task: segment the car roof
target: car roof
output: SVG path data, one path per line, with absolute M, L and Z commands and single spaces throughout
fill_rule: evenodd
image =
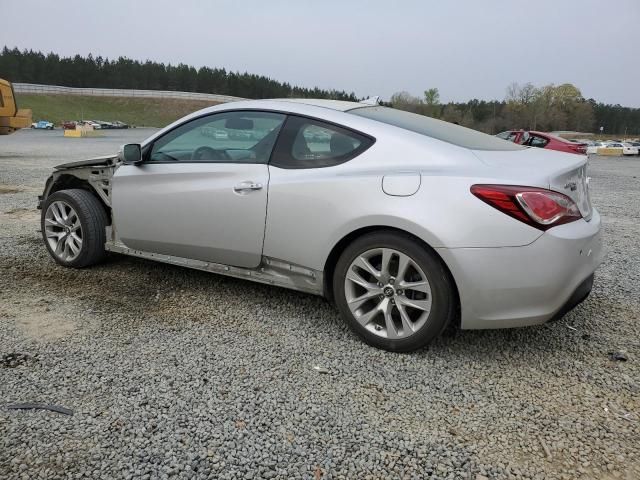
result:
M 260 109 L 284 111 L 292 113 L 306 113 L 313 114 L 314 110 L 318 108 L 327 109 L 324 113 L 329 114 L 330 112 L 343 113 L 353 109 L 371 106 L 363 103 L 335 100 L 314 99 L 301 98 L 297 99 L 291 98 L 281 98 L 279 99 L 246 99 L 222 103 L 201 109 L 181 118 L 169 126 L 170 127 L 182 122 L 201 115 L 222 111 L 238 109 Z M 315 110 L 318 115 L 321 111 Z
M 340 111 L 347 111 L 356 108 L 362 107 L 366 105 L 356 102 L 336 100 L 319 99 L 309 98 L 281 98 L 277 99 L 272 99 L 268 101 L 302 104 L 325 108 Z
M 370 106 L 363 103 L 345 101 L 304 98 L 297 99 L 289 98 L 282 98 L 278 99 L 245 99 L 217 104 L 194 112 L 179 119 L 144 140 L 143 146 L 147 144 L 167 131 L 185 122 L 200 116 L 226 111 L 239 110 L 258 110 L 277 111 L 311 116 L 357 129 L 356 125 L 366 120 L 346 113 L 347 111 Z M 349 117 L 348 124 L 345 120 L 345 115 Z

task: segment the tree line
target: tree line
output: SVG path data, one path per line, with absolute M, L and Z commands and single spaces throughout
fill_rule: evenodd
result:
M 600 103 L 593 99 L 585 99 L 579 89 L 572 84 L 548 85 L 537 87 L 530 83 L 522 85 L 513 83 L 507 87 L 505 99 L 500 101 L 489 101 L 474 99 L 467 102 L 457 102 L 441 103 L 438 88 L 432 88 L 425 91 L 422 99 L 405 92 L 394 93 L 389 103 L 393 107 L 445 120 L 492 134 L 511 129 L 522 129 L 546 131 L 572 131 L 590 133 L 598 133 L 603 126 L 603 134 L 640 136 L 640 109 Z
M 15 82 L 35 83 L 81 87 L 164 90 L 211 93 L 249 98 L 307 97 L 357 101 L 356 95 L 352 92 L 295 86 L 260 75 L 228 71 L 223 68 L 202 67 L 198 69 L 184 64 L 172 65 L 147 60 L 143 62 L 123 57 L 112 60 L 97 55 L 62 57 L 54 53 L 44 53 L 31 50 L 10 49 L 5 46 L 0 53 L 0 77 Z M 466 102 L 441 103 L 438 88 L 432 88 L 425 91 L 422 99 L 405 92 L 399 92 L 393 95 L 387 105 L 441 119 L 493 134 L 503 130 L 520 128 L 545 131 L 564 130 L 595 132 L 602 126 L 605 134 L 640 136 L 640 109 L 600 103 L 593 99 L 585 99 L 578 88 L 571 84 L 535 86 L 530 83 L 519 85 L 514 83 L 508 86 L 504 100 L 485 100 L 473 99 Z
M 5 45 L 0 54 L 0 76 L 13 82 L 34 83 L 76 87 L 139 89 L 180 91 L 210 93 L 256 99 L 261 98 L 308 97 L 357 101 L 355 94 L 343 91 L 301 87 L 278 81 L 265 76 L 228 71 L 223 68 L 202 67 L 198 69 L 181 63 L 177 65 L 165 64 L 148 60 L 143 62 L 123 57 L 112 60 L 98 56 L 89 55 L 85 57 L 78 55 L 71 57 L 62 57 L 54 53 L 44 53 L 31 50 L 8 49 Z

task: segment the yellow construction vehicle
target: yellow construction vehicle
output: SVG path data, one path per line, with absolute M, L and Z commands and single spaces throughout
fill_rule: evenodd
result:
M 18 109 L 17 106 L 13 89 L 11 83 L 3 79 L 0 79 L 0 135 L 7 135 L 21 128 L 25 128 L 30 126 L 32 122 L 32 111 L 29 109 Z

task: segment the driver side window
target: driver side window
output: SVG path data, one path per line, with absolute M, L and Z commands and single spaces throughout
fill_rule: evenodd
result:
M 267 163 L 286 115 L 268 112 L 238 111 L 236 112 L 224 112 L 210 115 L 192 120 L 172 130 L 155 141 L 149 154 L 148 161 L 155 163 L 184 162 L 252 163 Z

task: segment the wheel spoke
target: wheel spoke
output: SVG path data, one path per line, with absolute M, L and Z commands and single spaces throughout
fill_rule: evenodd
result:
M 399 254 L 398 272 L 396 277 L 398 281 L 404 280 L 408 267 L 412 264 L 411 260 L 408 256 L 403 254 Z
M 431 299 L 421 300 L 414 300 L 404 297 L 398 297 L 397 301 L 404 306 L 424 311 L 429 311 L 431 306 Z
M 388 277 L 391 275 L 389 269 L 389 265 L 392 257 L 393 251 L 389 249 L 385 248 L 382 249 L 381 271 L 384 276 Z
M 371 290 L 358 297 L 347 302 L 352 310 L 356 310 L 360 308 L 363 304 L 372 299 L 378 297 L 379 292 Z
M 394 323 L 392 315 L 392 306 L 390 302 L 385 298 L 386 305 L 384 307 L 384 314 L 387 338 L 392 339 L 400 338 Z
M 71 250 L 70 247 L 68 240 L 68 236 L 67 239 L 64 243 L 64 252 L 63 254 L 65 259 L 69 260 L 72 256 Z
M 429 293 L 430 289 L 429 285 L 427 281 L 419 281 L 415 282 L 400 282 L 397 287 L 407 290 L 412 290 L 421 292 L 425 293 Z
M 61 203 L 58 203 L 57 205 L 64 224 L 66 225 L 68 221 L 68 214 L 67 209 L 65 205 Z
M 62 237 L 59 237 L 55 246 L 55 251 L 56 255 L 62 255 L 64 247 L 65 242 L 64 242 Z
M 64 226 L 64 221 L 59 209 L 58 202 L 56 202 L 52 204 L 51 203 L 50 210 L 54 217 L 56 222 L 61 226 Z
M 71 233 L 70 236 L 78 245 L 80 248 L 82 245 L 82 239 L 74 232 L 75 233 Z
M 353 269 L 349 269 L 348 274 L 347 272 L 347 277 L 350 281 L 359 285 L 367 290 L 378 289 L 377 285 L 372 283 L 368 282 L 360 276 L 357 272 L 353 271 Z
M 363 256 L 359 256 L 352 264 L 368 272 L 377 279 L 381 277 L 382 272 L 373 267 L 369 261 Z
M 403 328 L 403 332 L 405 335 L 409 333 L 414 333 L 414 326 L 409 317 L 404 306 L 398 302 L 397 307 L 400 314 L 401 319 Z
M 73 255 L 77 255 L 80 251 L 80 247 L 76 244 L 76 239 L 72 236 L 71 236 L 67 238 L 66 242 L 70 249 Z
M 45 218 L 45 227 L 51 226 L 53 227 L 64 228 L 64 225 L 63 225 L 59 223 L 54 219 L 49 218 Z
M 380 312 L 380 304 L 377 305 L 377 306 L 373 308 L 368 312 L 354 318 L 363 326 L 367 326 Z

